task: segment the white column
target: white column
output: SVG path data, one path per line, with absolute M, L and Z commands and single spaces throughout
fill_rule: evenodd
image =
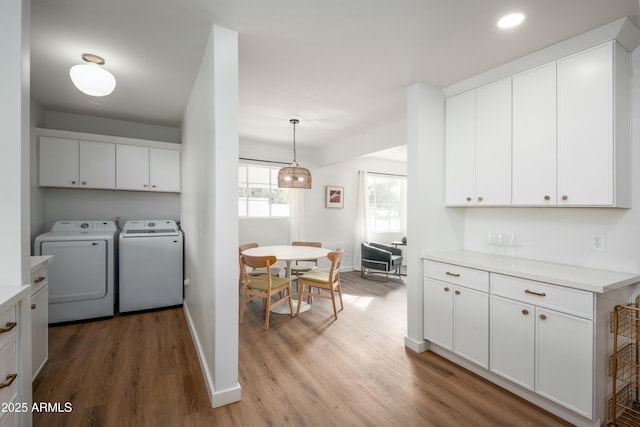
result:
M 0 249 L 0 286 L 14 286 L 28 283 L 30 279 L 29 266 L 30 247 L 29 240 L 30 227 L 29 200 L 29 164 L 30 124 L 29 120 L 30 102 L 30 57 L 29 46 L 30 24 L 30 2 L 26 0 L 1 0 L 0 5 L 0 70 L 0 223 L 4 225 L 4 229 Z
M 404 345 L 418 352 L 426 350 L 426 344 L 424 340 L 423 307 L 423 272 L 421 256 L 424 252 L 457 249 L 463 247 L 464 235 L 464 210 L 460 208 L 444 208 L 445 194 L 445 100 L 440 88 L 421 83 L 417 83 L 408 87 L 407 93 L 408 209 L 407 219 L 408 229 L 407 239 L 412 249 L 407 255 L 407 335 Z

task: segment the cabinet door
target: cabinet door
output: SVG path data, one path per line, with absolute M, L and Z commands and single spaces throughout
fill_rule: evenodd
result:
M 446 205 L 473 205 L 475 201 L 475 133 L 476 107 L 476 95 L 474 89 L 446 100 L 446 152 L 445 156 L 446 170 Z
M 115 144 L 107 143 L 84 141 L 80 141 L 79 149 L 80 151 L 80 188 L 90 188 L 115 189 L 115 174 L 116 170 L 115 161 Z
M 79 141 L 68 139 L 47 137 L 41 136 L 39 139 L 39 186 L 64 187 L 77 187 L 78 183 Z
M 491 371 L 508 379 L 530 390 L 534 390 L 534 380 L 535 306 L 495 296 L 491 296 L 490 343 L 490 367 Z
M 149 190 L 149 148 L 146 147 L 118 144 L 116 150 L 116 162 L 117 166 L 116 177 L 116 185 L 118 189 L 137 190 Z
M 32 331 L 31 337 L 32 341 L 32 372 L 34 380 L 48 358 L 48 286 L 46 286 L 31 297 Z
M 454 352 L 478 364 L 483 367 L 488 368 L 489 354 L 489 303 L 488 294 L 486 293 L 454 285 Z
M 608 43 L 598 47 L 558 60 L 558 205 L 613 205 L 613 112 L 613 43 Z
M 433 342 L 449 350 L 453 350 L 453 301 L 452 297 L 453 291 L 453 286 L 448 284 L 429 279 L 425 279 L 424 298 L 424 329 L 425 339 Z
M 175 150 L 150 148 L 150 182 L 152 191 L 176 192 L 180 192 L 180 150 Z
M 556 62 L 513 76 L 513 140 L 512 185 L 513 205 L 556 205 Z
M 486 86 L 477 89 L 476 123 L 475 176 L 476 201 L 478 205 L 511 205 L 511 77 Z
M 537 307 L 536 312 L 536 392 L 590 419 L 592 418 L 593 384 L 593 321 Z

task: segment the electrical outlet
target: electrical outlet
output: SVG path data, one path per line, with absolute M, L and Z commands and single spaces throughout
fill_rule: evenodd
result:
M 606 250 L 606 234 L 604 233 L 591 233 L 590 238 L 591 251 L 596 251 L 605 252 Z

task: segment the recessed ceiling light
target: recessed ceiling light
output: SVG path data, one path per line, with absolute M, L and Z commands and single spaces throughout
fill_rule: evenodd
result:
M 519 25 L 524 21 L 525 17 L 524 13 L 514 13 L 503 16 L 497 23 L 498 27 L 503 29 L 507 29 L 515 27 Z

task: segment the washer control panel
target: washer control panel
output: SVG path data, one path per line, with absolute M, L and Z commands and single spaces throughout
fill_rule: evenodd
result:
M 174 236 L 179 235 L 180 231 L 176 222 L 172 220 L 137 220 L 135 221 L 127 221 L 124 226 L 121 237 L 140 237 L 163 236 Z

